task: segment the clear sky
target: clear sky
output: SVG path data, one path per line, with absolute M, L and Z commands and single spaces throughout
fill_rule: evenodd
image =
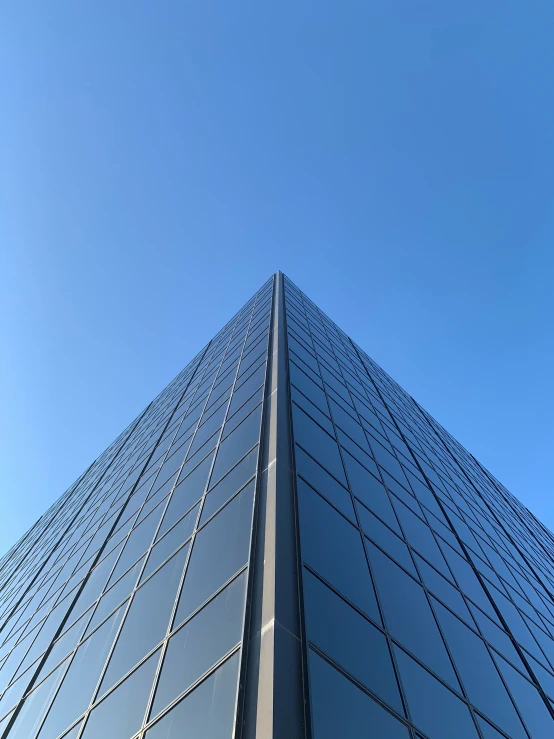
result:
M 188 0 L 184 2 L 21 0 L 4 5 L 0 27 L 0 394 L 0 552 L 8 548 L 144 407 L 276 269 L 281 269 L 549 526 L 554 529 L 553 471 L 554 235 L 554 6 L 551 0 L 375 1 L 285 0 L 278 2 Z

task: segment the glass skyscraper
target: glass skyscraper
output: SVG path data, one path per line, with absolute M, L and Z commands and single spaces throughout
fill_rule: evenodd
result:
M 283 275 L 277 272 L 0 561 L 0 739 L 310 739 L 526 739 L 554 737 L 554 537 L 515 497 Z

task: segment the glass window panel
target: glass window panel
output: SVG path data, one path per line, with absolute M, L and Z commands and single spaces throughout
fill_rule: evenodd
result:
M 175 626 L 185 619 L 243 566 L 247 563 L 249 555 L 253 497 L 252 488 L 247 487 L 232 500 L 196 535 L 176 615 Z
M 417 555 L 415 555 L 417 565 L 422 577 L 424 584 L 458 615 L 473 627 L 473 620 L 468 607 L 465 602 L 461 593 L 425 561 Z
M 201 525 L 214 513 L 236 492 L 249 480 L 256 471 L 256 467 L 258 451 L 258 445 L 253 450 L 246 455 L 238 464 L 209 491 L 205 499 L 200 521 Z
M 395 507 L 407 540 L 411 546 L 430 562 L 447 577 L 451 576 L 443 557 L 430 528 L 405 506 L 399 502 Z
M 409 733 L 406 727 L 397 720 L 369 696 L 363 692 L 318 655 L 310 649 L 309 655 L 310 687 L 314 739 L 358 739 L 371 736 L 387 739 L 409 739 Z
M 329 412 L 325 392 L 314 382 L 292 362 L 290 364 L 290 381 L 295 386 L 322 412 L 329 416 Z
M 478 715 L 476 714 L 477 722 L 484 738 L 485 739 L 504 739 L 504 734 L 502 734 L 492 727 L 488 722 L 483 719 Z
M 458 689 L 458 683 L 432 612 L 423 590 L 412 578 L 368 541 L 367 546 L 379 596 L 384 613 L 386 625 L 392 636 L 406 647 L 441 677 Z
M 314 405 L 293 386 L 291 388 L 291 397 L 295 404 L 297 405 L 314 419 L 321 426 L 330 434 L 334 437 L 334 428 L 331 420 Z
M 54 644 L 44 664 L 41 669 L 41 675 L 45 675 L 73 650 L 76 645 L 83 634 L 83 631 L 90 616 L 90 611 L 75 622 Z
M 148 659 L 91 712 L 82 735 L 83 739 L 128 739 L 141 727 L 160 653 L 156 652 Z
M 244 384 L 248 383 L 256 387 L 260 385 L 264 382 L 266 369 L 265 357 L 261 364 L 251 372 L 244 374 L 239 373 L 233 394 L 243 387 Z
M 197 505 L 176 524 L 152 549 L 149 555 L 147 563 L 141 578 L 142 582 L 182 544 L 192 535 L 198 513 L 199 506 Z
M 394 648 L 404 690 L 412 718 L 417 727 L 426 733 L 430 739 L 477 739 L 478 735 L 468 708 L 463 702 L 399 648 Z
M 63 675 L 67 666 L 67 662 L 60 666 L 26 698 L 21 710 L 14 723 L 9 733 L 10 739 L 31 739 L 36 736 L 36 733 Z
M 78 724 L 72 729 L 68 732 L 63 735 L 62 739 L 77 739 L 78 734 L 82 724 L 82 722 Z
M 246 419 L 225 438 L 221 442 L 218 449 L 213 472 L 211 478 L 211 486 L 217 481 L 240 459 L 259 441 L 260 435 L 261 406 L 252 412 Z
M 380 624 L 380 618 L 372 582 L 359 531 L 337 512 L 320 496 L 308 486 L 304 486 L 299 492 L 300 530 L 303 560 L 347 598 Z
M 503 659 L 497 655 L 496 661 L 526 725 L 532 739 L 553 736 L 554 722 L 544 703 L 535 687 L 522 676 Z
M 41 739 L 54 739 L 85 711 L 89 705 L 95 688 L 116 634 L 124 609 L 120 609 L 80 646 L 76 652 L 39 735 Z
M 72 609 L 70 618 L 72 619 L 78 616 L 83 612 L 98 598 L 104 587 L 107 579 L 118 555 L 122 547 L 117 547 L 93 570 L 88 580 L 80 594 Z
M 162 536 L 201 498 L 204 492 L 212 461 L 213 455 L 210 454 L 186 477 L 176 486 L 168 505 L 158 533 L 158 537 Z
M 361 526 L 364 531 L 372 540 L 406 569 L 417 578 L 418 576 L 409 551 L 405 543 L 359 502 L 357 508 Z
M 229 416 L 226 422 L 226 432 L 227 434 L 239 425 L 260 402 L 263 396 L 263 388 L 259 388 L 249 400 L 231 416 Z
M 368 454 L 371 452 L 364 432 L 361 425 L 334 400 L 330 400 L 329 403 L 335 424 L 337 425 Z
M 161 506 L 155 511 L 132 531 L 127 541 L 120 557 L 110 579 L 110 583 L 117 581 L 129 568 L 149 547 L 151 543 L 163 509 Z
M 238 653 L 228 660 L 147 731 L 145 735 L 145 739 L 183 739 L 184 730 L 191 738 L 198 739 L 231 739 L 233 732 L 235 709 L 235 701 L 238 678 L 239 658 Z
M 186 552 L 182 549 L 148 581 L 137 591 L 127 614 L 101 685 L 100 695 L 106 691 L 143 657 L 147 652 L 158 644 L 165 636 L 168 626 L 185 560 Z
M 258 373 L 253 373 L 255 374 L 247 378 L 239 388 L 235 388 L 231 401 L 229 412 L 230 415 L 234 414 L 259 388 L 263 391 L 263 375 L 260 382 Z
M 345 478 L 341 460 L 336 441 L 330 436 L 320 427 L 303 411 L 293 403 L 294 436 L 295 440 L 312 456 L 335 476 L 340 482 L 345 482 Z
M 403 710 L 397 683 L 386 638 L 381 632 L 313 575 L 305 569 L 303 576 L 308 639 L 355 678 L 402 714 Z
M 166 706 L 189 687 L 241 640 L 247 575 L 244 573 L 231 583 L 202 609 L 169 640 L 153 704 L 151 716 L 155 716 Z
M 442 544 L 441 549 L 450 568 L 460 588 L 465 595 L 471 599 L 484 611 L 492 618 L 496 621 L 497 617 L 487 596 L 469 563 L 461 556 L 452 550 L 448 545 Z
M 452 614 L 435 601 L 435 609 L 444 635 L 470 701 L 512 737 L 524 739 L 526 735 L 484 642 Z
M 93 631 L 112 611 L 117 606 L 125 600 L 133 590 L 139 572 L 142 566 L 144 557 L 137 562 L 135 566 L 114 585 L 100 600 L 97 605 L 92 618 L 86 630 L 87 635 Z
M 351 496 L 347 490 L 341 485 L 304 451 L 296 445 L 295 450 L 295 458 L 297 471 L 306 481 L 326 498 L 352 521 L 356 522 Z
M 401 533 L 396 517 L 384 486 L 355 459 L 347 453 L 344 453 L 344 459 L 351 488 L 354 495 L 358 498 L 379 517 L 399 534 Z

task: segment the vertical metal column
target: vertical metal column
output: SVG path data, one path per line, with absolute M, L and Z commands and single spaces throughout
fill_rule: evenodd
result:
M 262 432 L 262 442 L 255 538 L 253 549 L 250 621 L 246 645 L 246 663 L 244 701 L 242 708 L 242 725 L 236 733 L 244 739 L 304 739 L 306 730 L 303 688 L 303 662 L 299 599 L 299 575 L 296 510 L 291 443 L 291 427 L 283 279 L 282 272 L 277 272 L 274 277 L 274 289 L 270 339 L 270 349 Z

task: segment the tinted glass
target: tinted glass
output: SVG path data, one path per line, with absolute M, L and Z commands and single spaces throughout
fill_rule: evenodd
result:
M 235 700 L 238 676 L 239 658 L 235 655 L 225 662 L 220 668 L 197 687 L 150 729 L 146 732 L 145 739 L 182 739 L 184 731 L 196 739 L 228 739 L 232 736 L 235 710 Z
M 404 726 L 367 694 L 362 691 L 311 650 L 309 657 L 312 714 L 314 739 L 357 739 L 366 736 L 382 737 L 388 739 L 409 739 L 409 732 Z
M 175 625 L 181 622 L 187 617 L 242 567 L 248 561 L 252 512 L 253 492 L 251 487 L 246 488 L 216 515 L 197 535 L 193 544 L 191 556 L 185 577 L 183 588 L 177 611 Z

